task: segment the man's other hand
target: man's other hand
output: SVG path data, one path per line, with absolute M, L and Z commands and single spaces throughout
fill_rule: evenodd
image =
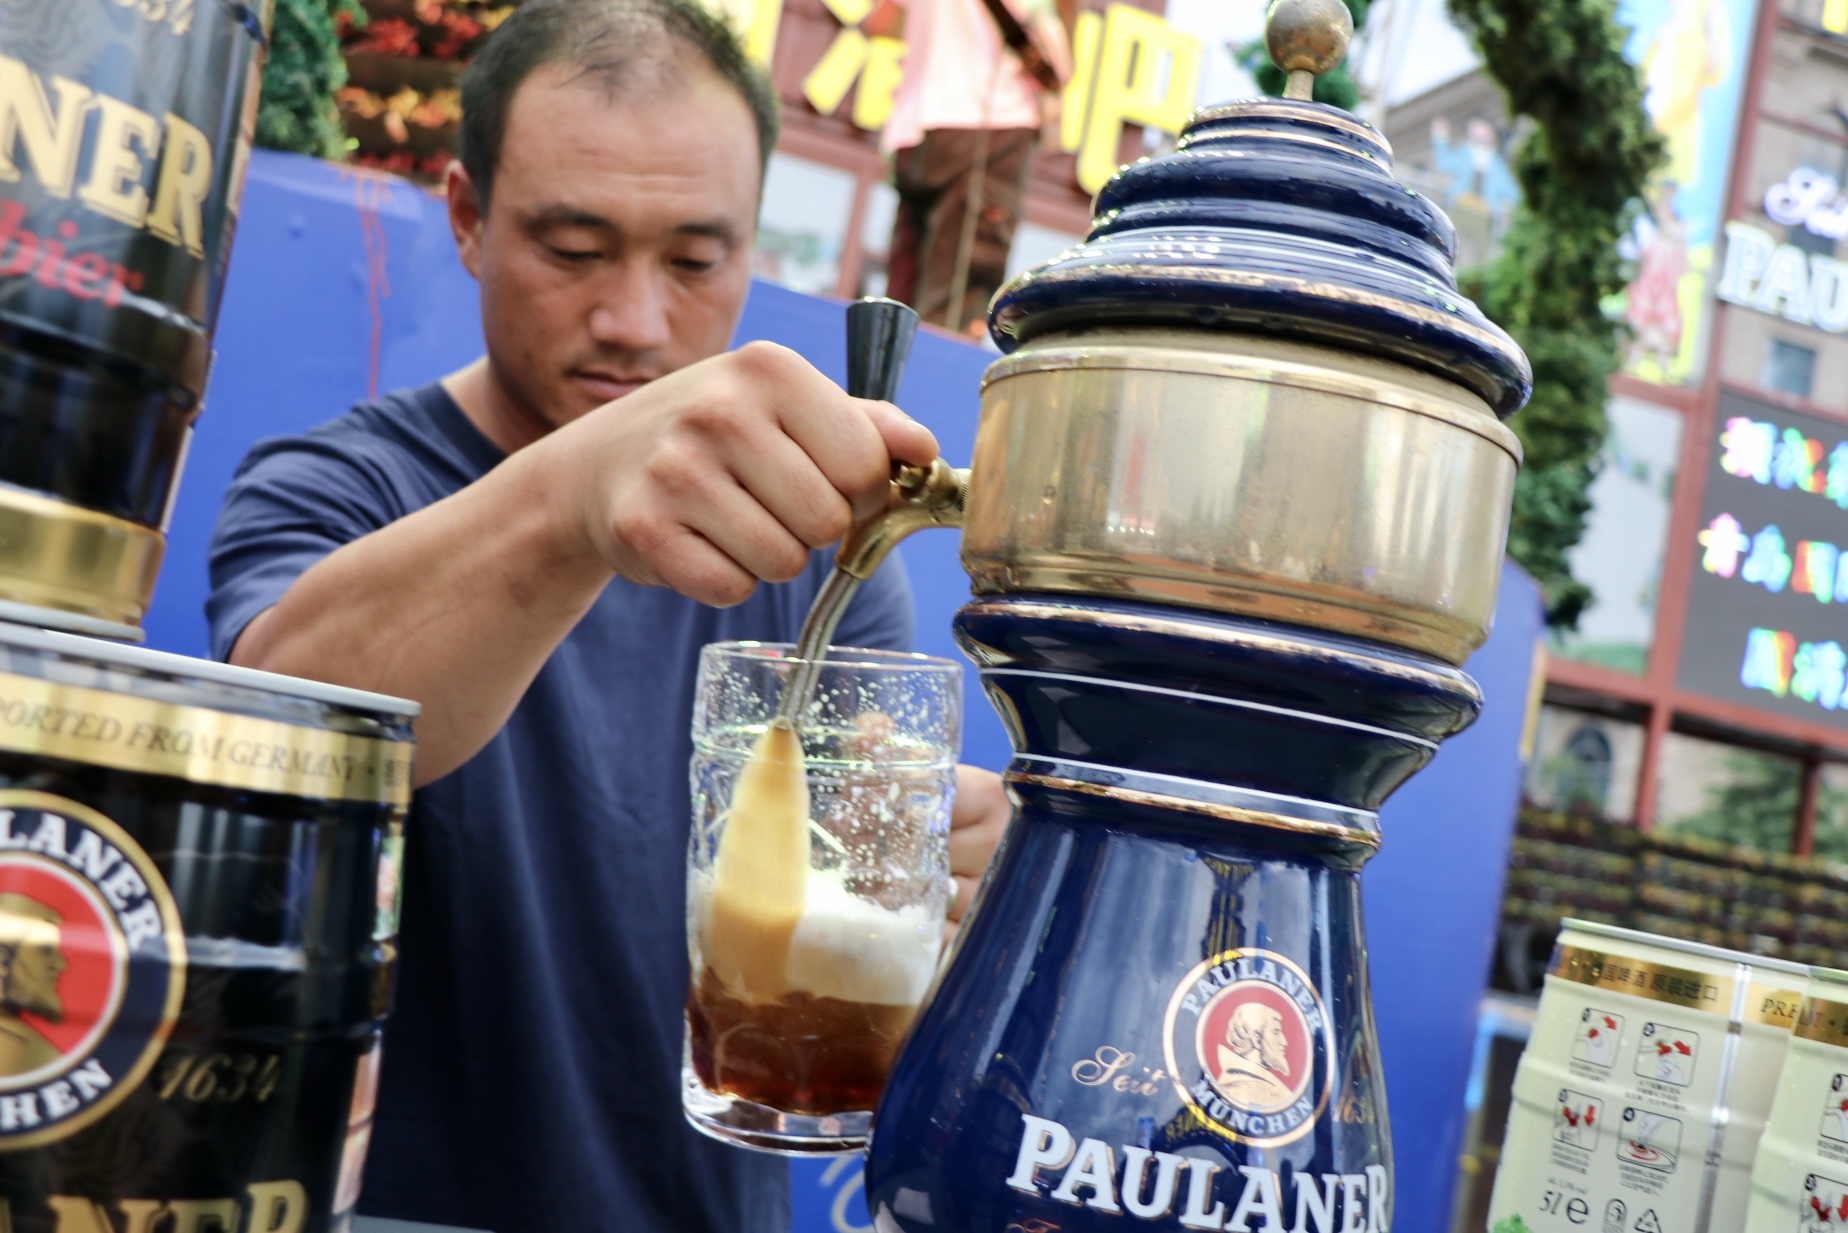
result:
M 962 922 L 1011 817 L 1013 808 L 998 774 L 966 764 L 958 766 L 949 840 L 950 865 L 955 894 L 949 910 L 945 936 L 951 936 Z
M 559 468 L 551 496 L 569 502 L 563 516 L 575 519 L 587 548 L 608 570 L 637 583 L 666 586 L 707 605 L 730 606 L 746 599 L 759 581 L 786 582 L 806 568 L 811 551 L 838 541 L 855 519 L 875 512 L 885 501 L 893 461 L 926 464 L 939 453 L 933 434 L 888 403 L 853 398 L 790 349 L 756 342 L 665 376 L 559 429 L 534 446 Z

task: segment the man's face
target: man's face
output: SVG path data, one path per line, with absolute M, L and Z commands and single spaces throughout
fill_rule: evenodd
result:
M 1290 1071 L 1287 1060 L 1288 1043 L 1282 1027 L 1281 1015 L 1272 1010 L 1266 1017 L 1261 1038 L 1261 1059 L 1268 1069 L 1287 1075 Z
M 61 950 L 58 926 L 46 923 L 35 928 L 18 945 L 7 974 L 6 1001 L 16 1009 L 36 1013 L 54 1022 L 62 1021 L 63 1008 L 57 982 L 69 965 Z
M 557 427 L 670 372 L 727 348 L 749 287 L 760 177 L 757 134 L 749 108 L 734 88 L 690 58 L 663 68 L 660 82 L 638 82 L 614 94 L 558 65 L 535 73 L 514 94 L 486 215 L 474 210 L 472 187 L 451 172 L 451 210 L 464 263 L 481 283 L 484 334 L 494 377 L 515 414 L 537 421 L 533 428 Z

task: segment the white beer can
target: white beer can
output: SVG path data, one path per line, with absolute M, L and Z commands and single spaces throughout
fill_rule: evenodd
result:
M 1839 1233 L 1848 1227 L 1848 972 L 1817 968 L 1811 972 L 1752 1177 L 1750 1206 L 1745 1226 L 1748 1233 Z
M 1554 951 L 1531 1037 L 1520 1062 L 1490 1209 L 1490 1233 L 1736 1233 L 1744 1224 L 1752 1164 L 1809 971 L 1803 965 L 1587 922 L 1566 920 Z

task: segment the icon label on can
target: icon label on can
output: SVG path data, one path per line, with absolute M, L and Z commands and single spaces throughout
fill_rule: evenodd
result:
M 1848 1183 L 1812 1173 L 1805 1178 L 1805 1190 L 1800 1207 L 1801 1216 L 1798 1233 L 1837 1233 L 1848 1226 Z
M 1848 1144 L 1848 1074 L 1837 1073 L 1833 1076 L 1830 1093 L 1825 1101 L 1820 1132 L 1823 1138 Z
M 1635 1072 L 1638 1076 L 1686 1088 L 1693 1083 L 1699 1046 L 1699 1034 L 1660 1023 L 1651 1022 L 1644 1024 L 1635 1064 Z
M 1617 1154 L 1619 1160 L 1667 1173 L 1674 1172 L 1680 1155 L 1683 1124 L 1679 1119 L 1651 1111 L 1630 1107 L 1624 1110 L 1618 1141 Z
M 112 820 L 81 804 L 45 793 L 0 790 L 0 1152 L 62 1139 L 109 1111 L 145 1078 L 163 1046 L 181 1007 L 186 963 L 185 943 L 176 906 L 156 867 L 136 842 Z
M 1615 1063 L 1618 1045 L 1624 1027 L 1624 1017 L 1607 1010 L 1587 1006 L 1582 1013 L 1580 1025 L 1574 1041 L 1571 1055 L 1574 1059 L 1608 1071 Z
M 1558 1107 L 1553 1138 L 1562 1143 L 1589 1151 L 1595 1150 L 1599 1131 L 1603 1124 L 1602 1102 L 1586 1094 L 1563 1088 L 1559 1094 Z

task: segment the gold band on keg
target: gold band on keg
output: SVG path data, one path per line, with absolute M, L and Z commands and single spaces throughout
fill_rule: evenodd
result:
M 1794 1029 L 1803 997 L 1802 990 L 1793 990 L 1752 982 L 1748 988 L 1748 997 L 1744 1021 L 1778 1027 L 1787 1030 Z
M 1805 1001 L 1794 1028 L 1794 1035 L 1799 1038 L 1838 1047 L 1848 1048 L 1848 1005 L 1812 998 Z
M 119 770 L 168 776 L 195 783 L 315 799 L 360 801 L 403 806 L 410 802 L 413 744 L 310 727 L 0 672 L 0 751 L 46 756 Z
M 1734 979 L 1571 946 L 1559 947 L 1548 973 L 1565 980 L 1674 1005 L 1730 1015 L 1735 986 Z M 1802 992 L 1752 980 L 1747 986 L 1745 1003 L 1738 1016 L 1739 1021 L 1790 1030 L 1798 1021 L 1798 1013 L 1805 997 Z
M 139 626 L 147 611 L 164 550 L 164 536 L 140 524 L 21 489 L 0 485 L 0 599 L 75 613 L 106 622 Z
M 1729 1015 L 1735 984 L 1730 978 L 1613 955 L 1572 946 L 1558 947 L 1548 973 L 1563 980 L 1673 1005 Z

